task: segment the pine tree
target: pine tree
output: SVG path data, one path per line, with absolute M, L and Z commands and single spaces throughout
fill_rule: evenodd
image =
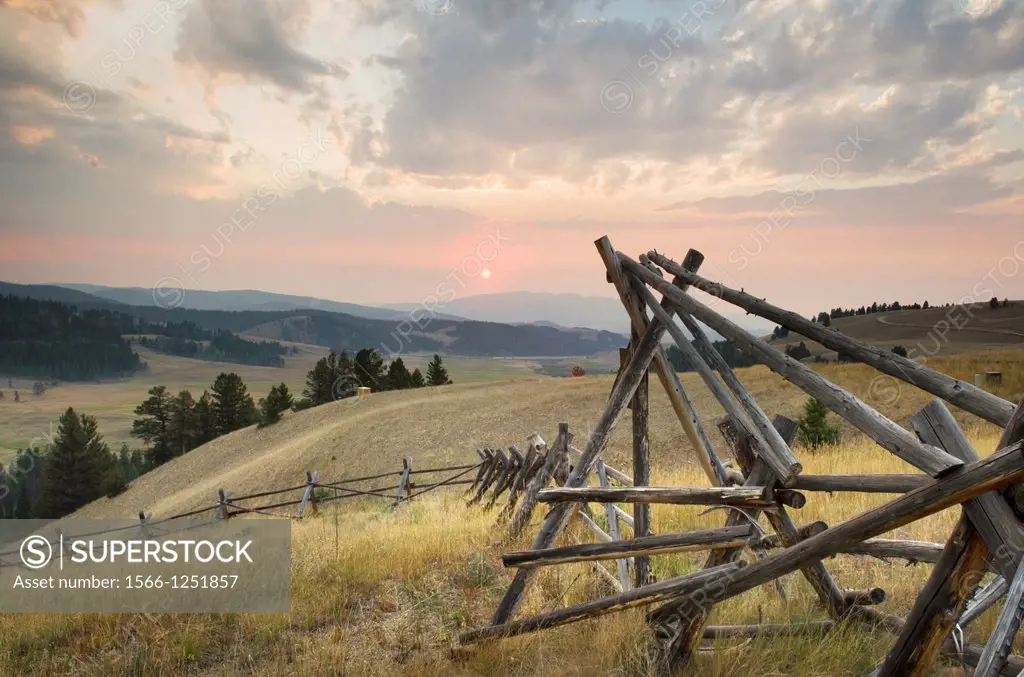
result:
M 428 365 L 427 372 L 427 384 L 433 386 L 437 386 L 451 384 L 452 382 L 445 367 L 443 365 L 443 361 L 439 354 L 435 354 Z
M 196 434 L 194 440 L 196 446 L 200 446 L 216 438 L 217 436 L 216 415 L 213 405 L 213 401 L 208 391 L 204 390 L 203 394 L 196 403 L 195 409 L 197 417 L 197 423 Z
M 257 415 L 255 404 L 242 379 L 235 373 L 221 373 L 217 378 L 211 388 L 216 429 L 218 436 L 227 434 L 236 430 L 247 427 L 256 421 Z
M 199 414 L 196 408 L 196 403 L 191 394 L 188 390 L 182 390 L 179 395 L 170 401 L 170 419 L 168 429 L 168 444 L 172 457 L 179 456 L 198 446 L 199 428 Z
M 387 383 L 390 388 L 398 390 L 412 387 L 412 376 L 400 356 L 390 363 L 387 375 Z
M 104 495 L 109 489 L 115 460 L 98 431 L 95 418 L 85 415 L 79 415 L 70 407 L 60 418 L 57 436 L 50 448 L 42 474 L 34 511 L 38 517 L 54 519 L 59 518 Z
M 354 361 L 355 375 L 360 385 L 364 387 L 370 387 L 376 390 L 382 389 L 385 380 L 384 373 L 384 362 L 382 357 L 374 349 L 361 349 L 356 355 Z
M 134 411 L 135 415 L 140 417 L 133 422 L 131 435 L 143 440 L 148 447 L 151 464 L 155 467 L 167 462 L 176 454 L 171 445 L 170 435 L 171 399 L 165 386 L 155 386 L 149 390 L 150 397 L 138 406 Z
M 321 358 L 307 375 L 305 388 L 303 394 L 310 406 L 319 406 L 355 393 L 356 387 L 360 384 L 355 375 L 355 366 L 350 356 L 345 352 L 337 354 L 332 351 L 328 357 Z
M 266 398 L 260 400 L 261 417 L 260 426 L 270 425 L 279 421 L 282 413 L 290 409 L 293 404 L 293 399 L 285 383 L 280 383 L 279 385 L 272 387 Z
M 837 445 L 841 440 L 841 429 L 828 423 L 829 410 L 824 403 L 811 397 L 805 405 L 805 414 L 799 423 L 798 441 L 813 450 L 825 445 Z
M 422 374 L 420 370 L 417 368 L 411 373 L 410 383 L 410 387 L 415 388 L 425 387 L 426 383 Z

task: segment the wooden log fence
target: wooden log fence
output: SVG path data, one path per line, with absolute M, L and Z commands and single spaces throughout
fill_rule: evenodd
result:
M 606 407 L 589 432 L 584 450 L 563 441 L 569 430 L 563 425 L 552 451 L 538 447 L 532 465 L 526 456 L 506 467 L 500 455 L 483 453 L 474 488 L 509 487 L 512 540 L 525 530 L 537 502 L 552 506 L 528 548 L 502 555 L 503 564 L 516 572 L 488 626 L 462 632 L 460 645 L 546 629 L 638 606 L 651 606 L 646 616 L 657 642 L 652 664 L 662 674 L 677 674 L 703 642 L 803 634 L 827 635 L 839 621 L 861 622 L 884 628 L 898 637 L 877 675 L 928 675 L 939 656 L 953 656 L 977 668 L 976 675 L 1017 674 L 1024 668 L 1024 659 L 1008 654 L 1024 613 L 1024 448 L 1024 410 L 982 389 L 869 345 L 697 274 L 704 256 L 691 249 L 682 265 L 653 250 L 633 260 L 601 237 L 595 244 L 632 327 Z M 792 447 L 797 424 L 781 417 L 771 420 L 707 337 L 706 326 L 816 399 L 882 447 L 920 470 L 920 474 L 818 475 L 804 473 Z M 912 418 L 913 432 L 688 294 L 690 286 L 771 321 L 1006 429 L 994 453 L 983 458 L 970 445 L 943 402 L 936 400 Z M 785 601 L 780 577 L 802 571 L 831 619 L 804 623 L 706 626 L 707 613 L 714 604 L 773 582 Z M 710 487 L 651 486 L 646 372 L 655 369 Z M 841 590 L 823 564 L 833 558 L 853 556 L 934 567 L 907 620 L 880 611 L 887 601 L 885 589 Z M 513 618 L 538 568 L 587 563 L 617 592 L 609 596 L 522 619 Z M 659 344 L 667 332 L 729 417 L 721 428 L 736 460 L 723 462 Z M 818 521 L 799 527 L 789 515 L 824 493 L 851 492 L 890 495 L 889 501 L 833 527 Z M 653 506 L 708 506 L 729 511 L 724 526 L 656 535 L 649 532 L 650 511 Z M 893 530 L 959 504 L 964 514 L 945 544 L 886 537 Z M 601 457 L 612 429 L 626 409 L 632 412 L 632 473 L 613 469 Z M 650 574 L 651 557 L 709 550 L 704 569 L 655 582 Z M 950 635 L 955 623 L 964 628 L 1003 597 L 1007 600 L 993 632 L 985 644 L 965 644 Z M 597 542 L 554 542 L 575 514 Z M 601 504 L 607 527 L 598 522 L 588 504 Z M 571 473 L 559 473 L 568 453 L 574 463 Z M 764 516 L 775 533 L 767 534 L 758 522 Z M 738 558 L 745 550 L 755 554 L 751 564 Z M 617 580 L 601 563 L 619 566 Z M 997 576 L 981 588 L 978 584 L 991 572 Z M 631 517 L 621 505 L 634 505 Z

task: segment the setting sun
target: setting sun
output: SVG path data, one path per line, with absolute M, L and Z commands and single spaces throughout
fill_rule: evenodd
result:
M 481 277 L 484 279 L 489 279 L 491 276 L 491 271 L 488 269 L 483 269 L 481 272 Z

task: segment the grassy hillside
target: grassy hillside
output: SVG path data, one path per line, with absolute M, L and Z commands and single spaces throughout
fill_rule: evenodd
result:
M 914 356 L 928 356 L 940 352 L 944 354 L 990 348 L 1024 345 L 1024 301 L 1015 301 L 1008 308 L 990 309 L 987 303 L 974 304 L 968 308 L 956 307 L 882 312 L 832 320 L 832 327 L 848 335 L 888 349 L 895 345 L 903 345 Z M 796 345 L 803 339 L 813 354 L 827 353 L 823 347 L 794 334 L 772 343 L 778 346 Z
M 475 447 L 521 445 L 532 431 L 550 438 L 561 421 L 568 422 L 581 447 L 604 406 L 615 379 L 611 374 L 573 379 L 554 379 L 532 376 L 511 381 L 456 385 L 439 388 L 373 394 L 366 398 L 341 401 L 299 413 L 287 414 L 282 422 L 267 429 L 243 429 L 193 451 L 141 478 L 134 487 L 114 499 L 105 499 L 85 509 L 90 516 L 126 516 L 145 508 L 164 515 L 209 504 L 219 488 L 229 488 L 238 493 L 293 485 L 308 470 L 319 470 L 321 478 L 342 479 L 399 467 L 401 458 L 410 454 L 421 468 L 475 460 Z M 877 381 L 878 372 L 862 365 L 820 365 L 825 374 L 902 424 L 932 398 L 922 391 L 887 380 Z M 667 399 L 655 378 L 651 399 L 651 450 L 654 467 L 674 470 L 695 464 L 693 454 Z M 1005 362 L 1006 379 L 998 392 L 1013 401 L 1024 399 L 1024 372 L 1010 364 L 1020 364 L 1024 351 L 1002 351 L 935 359 L 934 367 L 960 377 Z M 762 366 L 737 371 L 767 413 L 799 418 L 807 396 Z M 695 374 L 682 374 L 682 382 L 715 437 L 714 422 L 724 412 Z M 611 463 L 626 466 L 631 456 L 631 439 L 627 425 L 616 428 L 605 456 Z M 994 428 L 965 413 L 960 418 L 972 431 L 993 432 Z M 846 439 L 856 439 L 860 434 L 844 424 Z

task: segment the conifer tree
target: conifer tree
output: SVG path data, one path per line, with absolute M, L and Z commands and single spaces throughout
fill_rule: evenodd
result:
M 412 387 L 412 376 L 400 356 L 390 363 L 388 370 L 387 377 L 388 386 L 392 389 L 404 389 Z
M 244 383 L 237 373 L 220 373 L 212 387 L 213 408 L 218 436 L 226 434 L 253 424 L 258 419 L 255 404 Z
M 179 456 L 198 446 L 199 426 L 199 414 L 196 409 L 196 403 L 191 394 L 188 390 L 183 390 L 169 402 L 170 418 L 168 429 L 168 444 L 172 458 Z
M 435 354 L 428 365 L 427 372 L 427 384 L 433 386 L 437 386 L 451 384 L 452 382 L 445 367 L 443 365 L 443 361 L 439 354 Z
M 282 413 L 290 409 L 293 404 L 293 399 L 285 383 L 281 383 L 272 387 L 266 398 L 260 400 L 261 417 L 260 426 L 270 425 L 279 421 Z
M 384 366 L 383 358 L 374 349 L 361 349 L 356 355 L 354 360 L 355 376 L 361 386 L 370 387 L 376 390 L 383 389 L 381 386 L 385 385 Z
M 841 430 L 836 426 L 829 424 L 828 419 L 829 410 L 825 404 L 814 398 L 810 398 L 805 405 L 805 414 L 799 423 L 798 441 L 813 450 L 825 445 L 837 445 L 841 440 Z
M 196 432 L 194 440 L 196 446 L 200 446 L 216 438 L 217 434 L 216 416 L 213 405 L 213 401 L 208 391 L 204 390 L 203 394 L 196 403 L 195 409 L 196 415 Z
M 165 386 L 155 386 L 149 390 L 149 398 L 140 404 L 135 410 L 135 415 L 140 417 L 133 422 L 131 434 L 143 440 L 148 447 L 151 464 L 154 468 L 167 462 L 176 454 L 171 445 L 170 435 L 171 399 Z
M 95 418 L 83 414 L 79 415 L 71 407 L 60 417 L 57 435 L 46 457 L 46 462 L 42 472 L 34 511 L 38 517 L 53 519 L 59 518 L 104 495 L 109 489 L 114 458 L 99 432 Z
M 412 373 L 410 379 L 410 387 L 415 388 L 425 387 L 426 383 L 422 374 L 419 368 L 416 368 Z

